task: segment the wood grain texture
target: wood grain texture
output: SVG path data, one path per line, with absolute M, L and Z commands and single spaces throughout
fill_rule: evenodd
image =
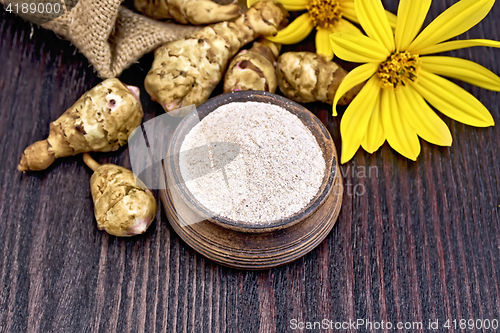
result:
M 0 332 L 292 332 L 289 320 L 308 321 L 332 320 L 423 321 L 425 329 L 408 332 L 432 332 L 427 325 L 429 320 L 462 319 L 500 319 L 500 225 L 499 221 L 500 165 L 500 127 L 475 128 L 444 118 L 451 130 L 454 142 L 452 147 L 437 147 L 422 141 L 422 151 L 416 163 L 397 155 L 387 144 L 373 156 L 360 150 L 351 161 L 341 167 L 345 191 L 339 219 L 332 231 L 316 249 L 297 261 L 282 267 L 260 272 L 232 270 L 207 260 L 183 243 L 171 228 L 159 204 L 157 220 L 145 235 L 129 239 L 118 239 L 97 230 L 89 190 L 90 172 L 78 156 L 57 160 L 47 171 L 21 174 L 15 168 L 26 145 L 47 136 L 48 124 L 75 102 L 80 95 L 100 81 L 81 54 L 67 42 L 4 11 L 0 11 L 0 151 L 3 160 L 0 177 Z M 153 58 L 148 55 L 121 76 L 125 83 L 140 86 L 146 121 L 162 113 L 160 107 L 149 100 L 142 82 Z M 487 38 L 500 40 L 500 4 L 496 2 L 487 18 L 460 38 Z M 500 74 L 500 50 L 473 48 L 451 52 L 455 56 L 473 60 Z M 339 117 L 332 118 L 330 105 L 318 103 L 307 105 L 325 124 L 340 149 Z M 484 103 L 498 123 L 500 119 L 499 94 L 459 83 Z M 128 150 L 122 147 L 118 152 L 94 155 L 101 162 L 110 162 L 129 167 Z M 455 0 L 434 0 L 427 23 Z M 315 39 L 311 38 L 286 50 L 310 50 Z M 398 1 L 383 2 L 394 12 Z M 352 194 L 355 188 L 366 191 L 361 195 Z M 368 167 L 376 167 L 368 177 Z M 471 332 L 489 332 L 478 328 Z M 453 329 L 440 331 L 461 332 Z

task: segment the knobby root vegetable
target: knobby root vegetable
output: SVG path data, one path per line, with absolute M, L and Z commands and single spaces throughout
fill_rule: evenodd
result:
M 196 25 L 213 23 L 230 20 L 239 16 L 241 12 L 240 6 L 235 3 L 227 5 L 221 5 L 209 0 L 135 0 L 134 3 L 136 9 L 149 17 L 160 20 L 167 19 L 173 19 L 178 22 L 184 24 L 190 23 Z
M 99 230 L 104 230 L 112 235 L 122 237 L 128 237 L 144 233 L 151 224 L 156 215 L 156 201 L 150 190 L 138 180 L 138 183 L 134 174 L 129 170 L 113 164 L 105 164 L 101 165 L 94 160 L 87 152 L 83 156 L 84 162 L 94 171 L 90 181 L 90 187 L 94 205 L 94 212 Z
M 74 155 L 85 152 L 93 151 L 106 152 L 115 150 L 127 143 L 129 134 L 142 122 L 143 112 L 139 97 L 139 88 L 132 86 L 128 86 L 116 79 L 107 79 L 88 91 L 71 107 L 56 120 L 50 124 L 50 131 L 47 139 L 33 143 L 25 149 L 18 167 L 18 171 L 39 170 L 44 170 L 52 164 L 56 158 Z
M 278 86 L 285 96 L 297 102 L 304 103 L 319 101 L 332 104 L 334 96 L 341 82 L 348 73 L 333 61 L 329 61 L 316 53 L 306 52 L 285 52 L 278 59 L 276 68 L 276 72 L 278 79 Z M 359 91 L 362 85 L 358 85 L 343 96 L 338 103 L 340 105 L 345 105 L 349 104 Z
M 152 99 L 160 103 L 167 112 L 192 104 L 199 105 L 206 101 L 221 79 L 230 58 L 234 56 L 241 47 L 261 35 L 276 35 L 280 23 L 287 14 L 285 10 L 271 1 L 263 1 L 257 3 L 234 22 L 222 22 L 202 29 L 189 37 L 166 44 L 155 51 L 155 57 L 151 69 L 145 79 L 145 87 Z
M 223 93 L 234 91 L 247 90 L 259 90 L 274 93 L 277 87 L 277 80 L 275 68 L 276 64 L 276 60 L 279 54 L 282 45 L 263 39 L 255 42 L 249 50 L 242 50 L 232 60 L 225 75 L 224 80 Z

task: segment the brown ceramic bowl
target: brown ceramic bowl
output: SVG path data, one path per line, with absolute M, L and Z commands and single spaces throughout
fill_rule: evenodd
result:
M 167 215 L 172 226 L 183 240 L 199 252 L 211 259 L 227 266 L 249 269 L 263 269 L 293 261 L 311 250 L 320 243 L 332 228 L 339 213 L 342 197 L 342 186 L 334 143 L 328 131 L 317 117 L 301 105 L 285 98 L 271 93 L 252 91 L 242 91 L 220 95 L 211 99 L 197 108 L 198 114 L 190 114 L 180 123 L 173 136 L 165 166 L 165 175 L 168 180 L 167 189 L 162 191 L 161 196 Z M 197 201 L 182 180 L 179 164 L 179 151 L 185 136 L 195 124 L 220 106 L 234 102 L 247 102 L 249 101 L 267 103 L 280 106 L 298 117 L 312 133 L 321 148 L 326 164 L 325 172 L 322 183 L 315 197 L 303 209 L 289 217 L 260 224 L 254 224 L 243 221 L 236 221 L 213 213 Z M 189 221 L 200 221 L 195 224 Z

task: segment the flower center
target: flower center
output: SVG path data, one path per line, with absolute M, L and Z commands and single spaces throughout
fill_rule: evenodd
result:
M 308 12 L 310 16 L 315 27 L 327 28 L 332 25 L 336 23 L 342 16 L 339 0 L 309 0 L 307 7 Z
M 414 83 L 417 79 L 420 63 L 419 54 L 413 55 L 406 51 L 404 52 L 394 53 L 385 61 L 380 64 L 377 74 L 381 80 L 383 88 L 393 90 L 397 89 L 401 86 L 406 86 L 408 80 Z

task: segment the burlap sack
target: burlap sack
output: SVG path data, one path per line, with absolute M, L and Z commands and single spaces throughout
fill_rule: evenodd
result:
M 65 14 L 50 21 L 40 24 L 43 28 L 51 30 L 72 42 L 86 57 L 93 66 L 101 78 L 109 78 L 119 76 L 123 70 L 135 62 L 146 53 L 167 42 L 178 39 L 195 32 L 201 28 L 192 26 L 186 26 L 170 23 L 163 23 L 149 19 L 120 5 L 123 0 L 80 0 L 73 8 Z M 28 19 L 35 23 L 41 23 L 40 18 L 32 15 Z M 7 0 L 0 0 L 2 4 L 7 4 Z

